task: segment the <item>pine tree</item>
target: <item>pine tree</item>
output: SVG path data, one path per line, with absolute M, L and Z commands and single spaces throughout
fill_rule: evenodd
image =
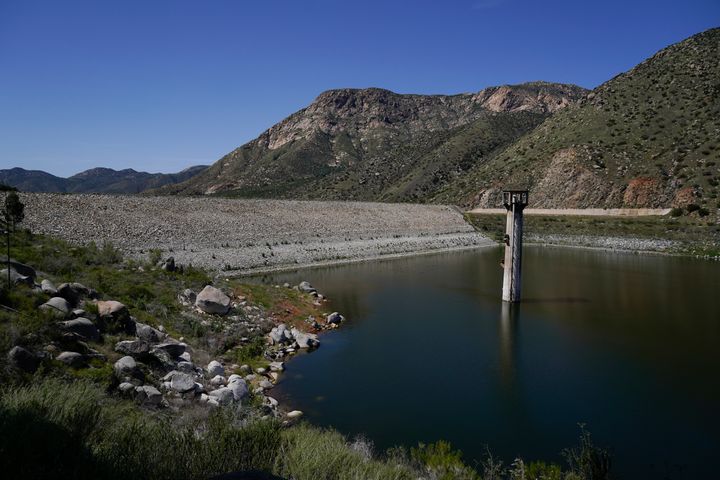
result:
M 16 226 L 24 220 L 24 206 L 16 192 L 10 192 L 5 199 L 4 219 L 7 227 L 5 228 L 15 230 Z

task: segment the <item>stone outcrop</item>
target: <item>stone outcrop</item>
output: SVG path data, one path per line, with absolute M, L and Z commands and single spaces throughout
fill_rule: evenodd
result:
M 195 305 L 205 313 L 224 315 L 230 310 L 230 298 L 217 288 L 208 285 L 198 294 L 195 303 Z

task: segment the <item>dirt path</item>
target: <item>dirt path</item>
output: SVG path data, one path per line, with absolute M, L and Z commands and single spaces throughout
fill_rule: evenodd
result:
M 672 209 L 651 209 L 647 208 L 633 209 L 628 208 L 614 209 L 539 209 L 527 208 L 523 212 L 528 215 L 572 216 L 623 216 L 630 217 L 653 216 L 661 216 L 669 214 Z M 498 208 L 488 209 L 479 208 L 468 211 L 467 213 L 478 214 L 505 214 L 507 210 Z

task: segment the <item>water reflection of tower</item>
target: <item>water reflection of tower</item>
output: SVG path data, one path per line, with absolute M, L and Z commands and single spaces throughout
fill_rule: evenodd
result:
M 514 386 L 515 380 L 515 364 L 517 327 L 518 321 L 519 305 L 503 301 L 502 305 L 500 327 L 500 344 L 499 355 L 501 383 L 508 394 Z

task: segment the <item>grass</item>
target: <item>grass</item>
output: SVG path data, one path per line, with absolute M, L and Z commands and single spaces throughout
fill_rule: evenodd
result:
M 397 480 L 412 479 L 463 480 L 498 479 L 599 480 L 608 478 L 609 457 L 606 451 L 595 446 L 589 434 L 582 429 L 580 445 L 568 451 L 569 468 L 563 472 L 560 466 L 538 462 L 527 464 L 518 459 L 506 468 L 491 457 L 477 470 L 464 465 L 460 453 L 445 442 L 417 446 L 409 451 L 398 447 L 379 455 L 373 454 L 371 444 L 361 439 L 350 440 L 338 432 L 305 424 L 284 428 L 276 421 L 262 419 L 247 410 L 220 409 L 188 413 L 183 417 L 141 410 L 128 402 L 111 397 L 92 382 L 79 380 L 70 383 L 51 378 L 37 379 L 30 385 L 6 389 L 0 395 L 0 467 L 7 478 L 144 479 L 204 479 L 222 473 L 237 471 L 259 471 L 297 480 Z

